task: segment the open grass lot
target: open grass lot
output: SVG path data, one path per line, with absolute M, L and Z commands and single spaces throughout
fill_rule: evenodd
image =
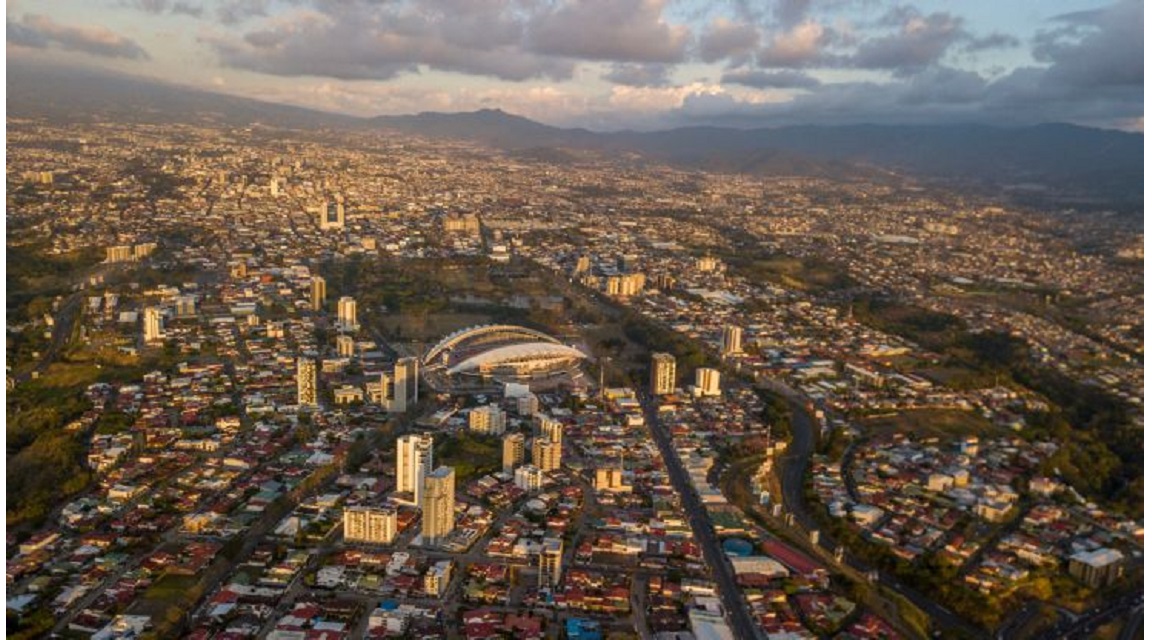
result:
M 829 263 L 813 258 L 803 259 L 781 255 L 776 255 L 752 260 L 736 260 L 731 263 L 734 270 L 740 274 L 759 282 L 771 282 L 787 288 L 811 292 L 841 289 L 853 286 L 854 282 L 843 270 Z
M 920 438 L 931 437 L 947 438 L 967 435 L 990 436 L 1002 435 L 1007 432 L 1004 428 L 995 426 L 991 422 L 974 412 L 949 409 L 923 409 L 866 418 L 861 421 L 869 434 L 884 435 L 895 433 L 902 433 Z
M 462 431 L 448 438 L 438 440 L 434 457 L 437 466 L 446 465 L 455 468 L 457 487 L 461 487 L 471 480 L 500 469 L 501 459 L 501 440 L 494 436 L 483 436 Z

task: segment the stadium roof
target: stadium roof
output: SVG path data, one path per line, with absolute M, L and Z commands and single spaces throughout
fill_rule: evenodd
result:
M 506 362 L 519 362 L 536 357 L 543 359 L 552 359 L 566 357 L 581 359 L 586 359 L 587 355 L 577 349 L 561 344 L 546 342 L 530 342 L 502 346 L 475 355 L 461 362 L 449 369 L 448 373 L 453 374 L 476 370 L 486 365 L 498 364 Z

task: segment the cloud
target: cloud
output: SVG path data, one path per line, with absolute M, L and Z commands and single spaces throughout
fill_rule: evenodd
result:
M 775 16 L 780 23 L 786 26 L 791 26 L 802 22 L 807 16 L 812 4 L 812 0 L 777 0 L 774 12 Z
M 721 82 L 725 84 L 735 84 L 754 88 L 765 89 L 771 88 L 778 89 L 812 89 L 821 85 L 820 80 L 801 72 L 790 70 L 770 72 L 755 70 L 738 70 L 724 73 L 721 78 Z
M 238 37 L 229 34 L 205 36 L 201 39 L 213 48 L 225 66 L 284 76 L 312 75 L 340 79 L 391 79 L 402 73 L 415 73 L 423 65 L 434 69 L 517 81 L 543 77 L 560 80 L 571 78 L 575 64 L 567 60 L 551 58 L 523 51 L 519 46 L 522 26 L 512 19 L 513 2 L 501 0 L 468 4 L 460 11 L 449 11 L 444 0 L 415 7 L 375 8 L 355 3 L 334 3 L 324 11 L 300 11 L 263 21 L 260 26 Z
M 1058 16 L 1053 20 L 1061 26 L 1039 32 L 1033 43 L 1033 55 L 1039 61 L 1049 63 L 1051 79 L 1074 87 L 1085 88 L 1113 86 L 1143 86 L 1143 35 L 1143 2 L 1126 0 L 1098 10 Z
M 126 0 L 124 6 L 132 7 L 150 14 L 164 14 L 168 13 L 182 15 L 186 15 L 198 18 L 204 16 L 205 10 L 203 6 L 195 3 L 178 0 L 174 1 L 170 0 Z
M 761 67 L 780 67 L 795 68 L 814 65 L 824 57 L 823 49 L 832 33 L 821 24 L 812 20 L 808 20 L 775 35 L 769 44 L 757 53 L 757 61 Z
M 542 54 L 589 60 L 603 60 L 625 62 L 679 62 L 684 60 L 691 33 L 687 26 L 670 24 L 662 17 L 664 0 L 564 0 L 552 9 L 536 14 L 527 24 L 529 50 Z
M 905 70 L 925 67 L 938 62 L 952 45 L 966 38 L 967 34 L 962 28 L 962 19 L 951 14 L 939 12 L 925 16 L 914 10 L 906 8 L 902 11 L 890 13 L 890 19 L 901 20 L 899 32 L 866 40 L 860 44 L 852 59 L 854 66 L 871 69 L 890 69 Z
M 759 30 L 752 24 L 740 22 L 734 22 L 722 17 L 716 19 L 706 27 L 700 37 L 699 44 L 699 55 L 704 62 L 711 63 L 727 58 L 741 56 L 747 54 L 758 46 L 760 38 Z
M 64 50 L 77 51 L 103 57 L 145 60 L 150 58 L 147 52 L 134 41 L 101 26 L 72 26 L 59 23 L 46 16 L 33 14 L 25 14 L 20 22 L 7 21 L 6 33 L 9 43 L 27 47 L 40 48 L 47 48 L 54 45 Z
M 657 63 L 642 64 L 615 63 L 611 66 L 610 70 L 600 77 L 605 80 L 617 84 L 640 87 L 645 86 L 664 86 L 668 84 L 669 66 Z

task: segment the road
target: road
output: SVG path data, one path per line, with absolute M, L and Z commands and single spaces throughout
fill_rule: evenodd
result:
M 780 393 L 788 400 L 792 410 L 791 424 L 792 440 L 784 456 L 777 458 L 782 486 L 781 500 L 787 512 L 793 515 L 797 524 L 807 531 L 818 530 L 819 526 L 809 510 L 805 497 L 805 477 L 816 443 L 817 426 L 807 408 L 805 398 L 797 392 L 774 384 L 771 390 Z M 878 577 L 881 584 L 906 598 L 931 618 L 936 629 L 962 632 L 971 637 L 983 638 L 988 634 L 958 615 L 884 572 L 879 572 Z M 845 561 L 847 565 L 862 573 L 868 573 L 874 569 L 868 564 L 846 552 Z M 827 551 L 834 551 L 837 543 L 830 535 L 821 535 L 821 547 Z
M 1142 629 L 1143 599 L 1143 590 L 1118 597 L 1106 605 L 1102 605 L 1088 611 L 1072 622 L 1064 622 L 1038 636 L 1035 640 L 1073 640 L 1089 637 L 1095 630 L 1113 620 L 1127 616 L 1127 622 L 1120 635 L 1125 640 L 1136 637 L 1137 632 Z
M 681 497 L 682 505 L 701 550 L 717 584 L 718 594 L 726 610 L 726 618 L 736 638 L 744 639 L 759 639 L 765 637 L 753 620 L 745 604 L 730 564 L 727 560 L 707 514 L 689 480 L 688 475 L 673 447 L 670 435 L 659 423 L 654 400 L 645 394 L 642 398 L 646 419 L 654 439 L 665 461 L 671 483 Z

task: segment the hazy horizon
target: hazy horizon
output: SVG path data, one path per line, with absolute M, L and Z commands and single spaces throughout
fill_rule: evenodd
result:
M 171 0 L 100 3 L 63 2 L 51 7 L 23 2 L 7 3 L 7 52 L 10 65 L 30 62 L 92 67 L 203 90 L 359 117 L 498 109 L 549 125 L 597 130 L 655 130 L 698 125 L 768 127 L 807 124 L 979 124 L 1018 126 L 1056 122 L 1130 131 L 1143 130 L 1143 6 L 1135 1 L 1062 0 L 1034 6 L 973 2 L 958 6 L 942 2 L 831 3 L 818 0 L 782 0 L 761 4 L 632 0 L 625 2 L 406 2 L 380 7 L 367 3 L 230 0 L 200 4 Z

